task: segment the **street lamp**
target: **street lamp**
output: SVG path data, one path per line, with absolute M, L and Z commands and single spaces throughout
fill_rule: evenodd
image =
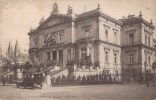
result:
M 146 70 L 147 62 L 145 60 L 144 64 L 145 68 L 145 73 L 144 71 L 145 75 L 144 78 L 146 82 Z

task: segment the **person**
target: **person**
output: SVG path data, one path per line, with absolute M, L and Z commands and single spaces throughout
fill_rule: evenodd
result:
M 143 77 L 144 76 L 140 75 L 140 86 L 143 82 Z
M 155 85 L 155 77 L 154 73 L 151 73 L 151 80 L 154 87 Z
M 148 70 L 146 73 L 146 77 L 145 82 L 146 80 L 146 86 L 149 87 L 151 79 L 151 74 Z
M 2 77 L 2 84 L 5 85 L 6 81 L 5 77 L 3 75 Z

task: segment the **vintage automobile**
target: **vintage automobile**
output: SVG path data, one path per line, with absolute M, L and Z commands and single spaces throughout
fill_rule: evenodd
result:
M 24 80 L 20 80 L 16 82 L 16 84 L 17 88 L 21 87 L 28 88 L 37 88 L 41 89 L 43 86 L 43 74 L 27 74 L 29 75 L 25 75 L 27 76 L 22 79 Z

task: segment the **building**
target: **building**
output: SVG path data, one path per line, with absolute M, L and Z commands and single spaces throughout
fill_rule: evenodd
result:
M 7 58 L 12 64 L 17 63 L 21 64 L 29 61 L 29 55 L 24 53 L 22 53 L 20 52 L 20 48 L 18 42 L 17 40 L 14 48 L 14 52 L 12 48 L 11 42 L 9 43 L 8 50 L 6 54 L 7 54 Z
M 93 72 L 98 73 L 103 73 L 110 74 L 114 77 L 121 77 L 122 74 L 126 72 L 123 68 L 131 68 L 130 65 L 134 65 L 141 69 L 139 71 L 143 72 L 146 50 L 148 53 L 148 59 L 150 59 L 150 64 L 152 64 L 153 60 L 153 46 L 152 48 L 153 32 L 154 26 L 150 23 L 144 20 L 141 15 L 138 19 L 138 17 L 130 16 L 124 19 L 118 20 L 102 12 L 100 8 L 100 4 L 96 9 L 86 12 L 79 14 L 74 14 L 72 7 L 68 6 L 67 14 L 60 14 L 58 11 L 59 6 L 55 3 L 53 6 L 53 9 L 49 17 L 45 20 L 42 18 L 39 25 L 36 29 L 31 29 L 28 34 L 30 37 L 30 45 L 29 54 L 31 62 L 44 63 L 52 61 L 59 61 L 62 65 L 62 67 L 66 67 L 67 62 L 75 58 L 78 61 L 86 61 L 89 57 L 93 65 L 93 69 L 87 67 L 83 68 L 80 65 L 76 73 L 82 73 L 80 72 L 89 73 Z M 141 77 L 136 75 L 134 70 L 134 72 L 129 72 L 130 74 L 134 74 L 135 77 Z M 125 77 L 129 80 L 134 77 L 130 76 Z M 144 35 L 147 34 L 146 39 L 148 35 L 148 40 L 143 40 L 145 39 Z M 150 45 L 143 43 L 150 41 Z M 99 66 L 97 67 L 95 62 L 99 62 Z M 139 60 L 136 62 L 132 62 L 137 60 L 132 59 L 134 58 Z M 130 53 L 130 57 L 126 56 Z M 126 41 L 129 39 L 130 43 Z M 133 56 L 139 57 L 137 58 Z M 126 62 L 129 61 L 131 62 Z M 150 54 L 150 58 L 149 57 Z
M 123 24 L 121 30 L 121 41 L 122 51 L 121 55 L 122 59 L 121 59 L 123 67 L 124 70 L 125 68 L 125 72 L 124 76 L 129 78 L 125 78 L 130 80 L 131 81 L 135 80 L 133 81 L 139 80 L 139 77 L 136 76 L 145 76 L 145 70 L 152 69 L 152 64 L 155 60 L 155 52 L 154 47 L 153 36 L 154 32 L 153 31 L 155 28 L 152 23 L 152 21 L 150 22 L 148 22 L 142 18 L 142 15 L 140 11 L 140 15 L 137 17 L 136 17 L 133 15 L 129 15 L 128 18 L 123 19 Z
M 2 55 L 1 42 L 1 34 L 0 36 L 0 68 L 2 65 Z

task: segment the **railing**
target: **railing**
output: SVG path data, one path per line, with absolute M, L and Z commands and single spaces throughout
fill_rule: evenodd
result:
M 71 76 L 66 77 L 68 76 L 59 76 L 56 78 L 52 78 L 51 82 L 53 86 L 54 85 L 87 85 L 102 84 L 118 84 L 123 83 L 121 79 L 113 77 L 112 76 L 111 74 L 107 75 L 101 74 L 95 74 L 97 75 L 92 75 L 82 76 L 84 77 L 78 76 L 77 78 L 74 76 L 69 77 Z

